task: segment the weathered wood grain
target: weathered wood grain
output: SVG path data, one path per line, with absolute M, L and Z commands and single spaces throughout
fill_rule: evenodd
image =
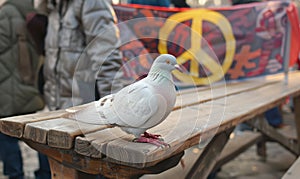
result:
M 270 84 L 279 82 L 280 80 L 276 78 L 272 78 L 274 79 L 267 80 L 263 80 L 255 81 L 253 80 L 245 81 L 237 83 L 231 83 L 219 85 L 203 88 L 197 89 L 199 88 L 190 89 L 187 91 L 185 90 L 181 92 L 181 91 L 178 92 L 176 102 L 174 108 L 174 109 L 178 109 L 202 103 L 221 98 L 225 96 L 228 96 L 259 88 Z
M 58 118 L 64 114 L 67 113 L 63 110 L 60 110 L 56 111 L 46 112 L 42 112 L 26 115 L 17 116 L 5 118 L 0 119 L 0 131 L 3 133 L 14 137 L 21 138 L 23 135 L 24 128 L 26 123 L 29 123 L 34 122 L 47 120 L 51 119 Z
M 67 167 L 59 164 L 59 162 L 58 162 L 53 159 L 49 158 L 49 163 L 51 171 L 51 178 L 54 179 L 73 179 L 78 178 L 78 171 L 72 168 Z
M 31 147 L 36 150 L 48 156 L 56 161 L 54 167 L 59 168 L 54 170 L 58 172 L 59 176 L 64 176 L 65 173 L 57 171 L 61 168 L 69 170 L 65 166 L 71 167 L 77 171 L 74 175 L 74 171 L 70 170 L 70 176 L 76 176 L 76 175 L 81 173 L 79 171 L 91 174 L 101 174 L 108 178 L 136 178 L 144 174 L 152 174 L 159 173 L 173 167 L 177 165 L 183 155 L 184 152 L 182 152 L 177 155 L 170 157 L 172 158 L 167 158 L 162 162 L 158 163 L 156 166 L 140 169 L 135 168 L 127 166 L 111 163 L 105 160 L 101 160 L 92 158 L 87 159 L 86 156 L 79 155 L 72 150 L 61 149 L 50 147 L 47 145 L 34 142 L 30 140 L 23 140 Z M 87 178 L 86 176 L 81 178 Z
M 120 138 L 124 138 L 127 134 L 119 128 L 115 127 L 116 128 L 109 128 L 99 131 L 87 134 L 86 134 L 82 137 L 77 137 L 75 143 L 75 148 L 74 150 L 78 153 L 82 155 L 89 156 L 95 158 L 102 158 L 106 151 L 105 152 L 106 147 L 105 146 L 107 142 Z
M 52 120 L 35 122 L 26 124 L 24 132 L 24 138 L 29 139 L 36 142 L 46 144 L 46 143 L 50 146 L 60 148 L 69 149 L 73 147 L 74 139 L 76 136 L 81 135 L 94 131 L 103 129 L 109 127 L 105 125 L 96 125 L 88 124 L 69 119 L 63 118 L 50 119 Z

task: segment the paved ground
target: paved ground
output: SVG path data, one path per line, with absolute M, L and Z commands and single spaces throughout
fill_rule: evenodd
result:
M 256 155 L 256 148 L 254 147 L 249 148 L 249 149 L 230 162 L 223 166 L 221 171 L 217 175 L 216 179 L 277 179 L 281 178 L 295 159 L 295 156 L 293 155 L 278 144 L 269 142 L 267 145 L 267 158 L 264 162 L 260 157 Z M 159 178 L 166 179 L 164 178 L 181 179 L 187 171 L 188 166 L 191 162 L 200 151 L 195 147 L 186 152 L 186 157 L 183 159 L 186 165 L 184 169 L 180 164 L 176 167 L 159 175 L 152 176 L 150 175 L 143 176 L 142 179 Z M 22 153 L 24 161 L 24 167 L 26 179 L 34 179 L 33 171 L 38 168 L 37 155 L 35 151 L 31 149 L 24 143 L 20 142 L 20 145 L 22 149 Z M 286 127 L 293 127 L 291 120 L 293 117 L 292 113 L 284 112 L 285 119 L 285 123 L 290 125 Z M 0 160 L 0 179 L 7 179 L 7 177 L 3 176 L 2 166 L 2 162 Z

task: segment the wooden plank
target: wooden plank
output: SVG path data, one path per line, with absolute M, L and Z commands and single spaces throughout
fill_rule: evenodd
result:
M 47 134 L 50 128 L 56 127 L 57 125 L 61 125 L 64 120 L 67 120 L 63 118 L 56 118 L 58 119 L 54 119 L 43 121 L 35 122 L 26 124 L 23 136 L 25 139 L 29 139 L 36 142 L 46 144 L 47 142 Z
M 127 134 L 117 127 L 113 128 L 110 128 L 95 132 L 87 134 L 81 137 L 77 137 L 75 143 L 75 148 L 74 150 L 78 153 L 85 156 L 89 156 L 95 158 L 102 158 L 106 151 L 105 152 L 106 147 L 105 146 L 107 142 L 120 138 L 124 138 Z
M 73 168 L 67 167 L 62 165 L 58 162 L 52 159 L 53 158 L 48 158 L 51 171 L 51 178 L 54 179 L 62 179 L 60 178 L 67 179 L 73 179 L 78 178 L 78 172 Z
M 100 177 L 98 175 L 88 174 L 75 169 L 71 166 L 65 165 L 59 162 L 54 159 L 50 158 L 48 158 L 51 171 L 51 178 L 54 179 L 96 179 Z
M 64 123 L 63 125 L 50 129 L 48 135 L 48 145 L 52 147 L 54 147 L 68 149 L 72 148 L 74 144 L 75 137 L 77 136 L 81 136 L 91 132 L 101 130 L 107 128 L 111 126 L 105 125 L 94 125 L 76 121 L 75 123 Z
M 36 142 L 46 144 L 46 143 L 50 146 L 60 148 L 69 149 L 73 147 L 74 139 L 76 136 L 93 131 L 99 130 L 109 127 L 105 125 L 96 125 L 88 124 L 69 119 L 63 118 L 54 119 L 26 124 L 24 132 L 24 138 L 29 139 Z
M 202 103 L 221 98 L 225 96 L 228 96 L 236 94 L 255 89 L 268 85 L 279 82 L 278 78 L 267 81 L 265 80 L 256 81 L 250 80 L 237 83 L 232 83 L 215 86 L 211 86 L 210 88 L 200 88 L 198 91 L 197 88 L 196 88 L 192 90 L 188 90 L 188 92 L 184 91 L 179 91 L 177 95 L 177 99 L 174 108 L 174 110 L 189 106 L 190 106 Z
M 277 105 L 289 95 L 300 95 L 300 87 L 299 74 L 294 75 L 290 75 L 288 86 L 282 82 L 269 84 L 269 85 L 240 93 L 223 98 L 193 106 L 172 112 L 165 122 L 149 130 L 149 132 L 162 134 L 166 142 L 170 144 L 171 148 L 160 149 L 155 146 L 148 144 L 132 144 L 131 140 L 132 136 L 128 135 L 125 139 L 116 139 L 106 144 L 102 142 L 97 143 L 97 139 L 91 142 L 92 146 L 100 145 L 107 148 L 102 151 L 108 151 L 108 161 L 111 157 L 112 161 L 137 167 L 141 167 L 150 166 L 162 160 L 164 157 L 172 155 L 189 147 L 198 144 L 204 137 L 209 139 L 217 133 L 225 130 L 240 123 L 252 118 Z
M 223 82 L 223 81 L 210 84 L 206 86 L 194 87 L 191 86 L 191 87 L 185 89 L 181 89 L 179 94 L 182 95 L 190 93 L 196 93 L 201 91 L 205 91 L 213 89 L 214 90 L 221 89 L 219 88 L 224 89 L 224 84 L 225 86 L 225 88 L 230 87 L 238 86 L 239 89 L 240 87 L 240 85 L 252 86 L 253 88 L 253 85 L 261 86 L 261 84 L 271 83 L 280 81 L 284 79 L 284 75 L 283 73 L 279 73 L 279 74 L 264 76 L 254 78 L 250 78 L 242 81 L 231 81 Z M 296 73 L 298 73 L 292 71 L 291 74 Z
M 122 165 L 111 163 L 104 159 L 102 160 L 90 158 L 88 160 L 86 156 L 79 155 L 72 150 L 61 149 L 50 147 L 44 144 L 36 143 L 30 140 L 23 140 L 32 148 L 48 156 L 64 166 L 65 167 L 72 166 L 73 169 L 83 172 L 93 174 L 91 175 L 101 174 L 108 178 L 130 178 L 140 176 L 144 174 L 154 174 L 159 173 L 173 167 L 177 165 L 183 155 L 184 152 L 180 152 L 179 154 L 175 155 L 170 158 L 167 158 L 163 161 L 157 164 L 156 166 L 140 169 Z
M 26 115 L 17 116 L 5 118 L 0 119 L 0 131 L 3 133 L 14 137 L 21 138 L 23 135 L 24 128 L 26 123 L 30 123 L 40 121 L 56 118 L 58 118 L 64 114 L 67 113 L 63 110 L 59 110 L 57 111 L 43 112 Z
M 284 175 L 282 178 L 283 179 L 295 179 L 299 178 L 300 174 L 300 157 L 297 158 L 297 159 L 288 170 Z

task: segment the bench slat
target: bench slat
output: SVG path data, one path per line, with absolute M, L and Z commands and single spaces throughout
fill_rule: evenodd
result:
M 40 113 L 36 113 L 27 115 L 17 116 L 6 118 L 2 118 L 0 121 L 0 131 L 3 133 L 14 137 L 21 138 L 23 135 L 24 128 L 26 123 L 30 123 L 35 122 L 47 120 L 61 117 L 66 112 L 63 110 L 60 110 L 56 111 L 46 112 Z
M 210 88 L 200 88 L 198 91 L 197 88 L 190 90 L 187 94 L 184 90 L 182 93 L 178 91 L 176 103 L 175 104 L 174 109 L 178 109 L 189 106 L 198 104 L 227 96 L 259 88 L 268 85 L 279 82 L 278 78 L 274 78 L 274 79 L 266 81 L 266 80 L 255 81 L 251 80 L 238 83 L 230 83 L 225 86 L 214 86 Z
M 76 136 L 98 130 L 101 130 L 109 126 L 103 125 L 96 125 L 88 124 L 69 119 L 63 118 L 56 118 L 58 119 L 53 119 L 45 121 L 42 121 L 31 123 L 26 124 L 24 132 L 24 138 L 29 139 L 36 142 L 46 144 L 46 143 L 50 146 L 59 148 L 68 149 L 72 148 L 74 139 Z
M 104 151 L 105 149 L 105 144 L 110 141 L 114 140 L 118 138 L 124 138 L 127 134 L 124 132 L 119 128 L 115 127 L 116 128 L 109 128 L 99 131 L 93 133 L 87 134 L 83 137 L 77 137 L 75 143 L 75 148 L 74 150 L 81 155 L 90 156 L 94 158 L 102 158 L 106 152 Z

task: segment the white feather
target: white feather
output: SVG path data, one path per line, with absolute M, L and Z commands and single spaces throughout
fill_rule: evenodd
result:
M 88 123 L 97 124 L 106 124 L 119 126 L 122 129 L 127 132 L 133 134 L 137 137 L 148 129 L 161 123 L 168 115 L 172 110 L 174 106 L 176 98 L 176 92 L 171 73 L 171 71 L 175 69 L 176 64 L 176 58 L 171 55 L 165 54 L 159 56 L 154 62 L 147 77 L 122 89 L 118 92 L 104 97 L 97 101 L 91 103 L 89 106 L 82 110 L 75 112 L 73 115 L 77 120 Z

